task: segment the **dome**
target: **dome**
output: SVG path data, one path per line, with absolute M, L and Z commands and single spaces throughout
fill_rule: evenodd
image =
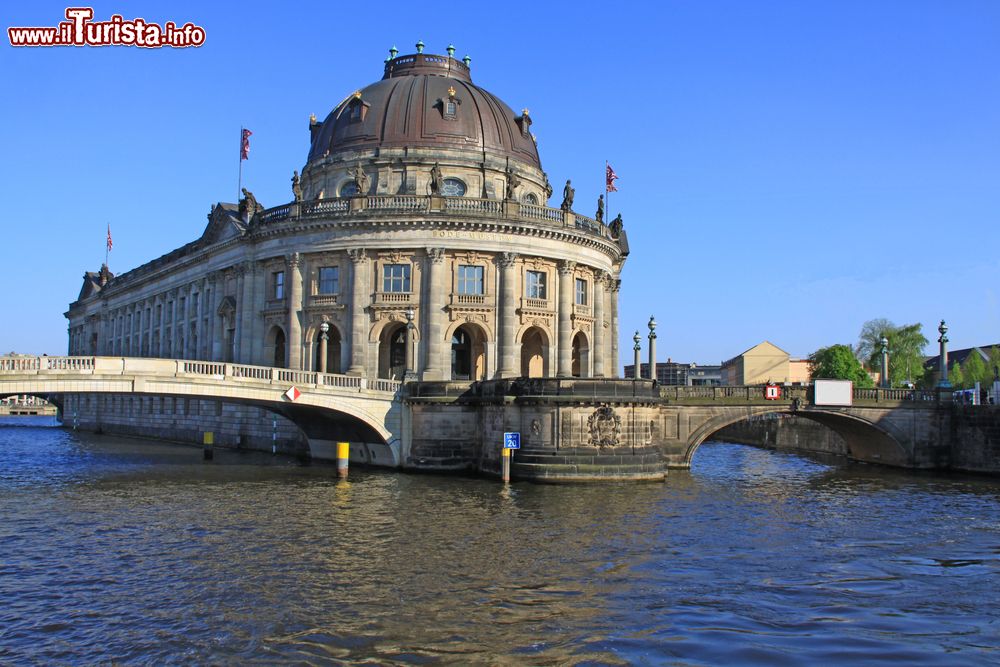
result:
M 383 79 L 353 93 L 334 108 L 324 121 L 311 123 L 310 164 L 328 157 L 336 159 L 340 155 L 378 154 L 385 149 L 424 149 L 468 152 L 478 156 L 478 160 L 515 160 L 540 170 L 541 166 L 536 146 L 530 131 L 531 120 L 527 111 L 516 113 L 496 96 L 473 84 L 468 63 L 451 57 L 419 53 L 387 59 Z

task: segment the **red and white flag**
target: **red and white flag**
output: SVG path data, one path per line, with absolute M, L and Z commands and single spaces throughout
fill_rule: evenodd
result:
M 107 231 L 107 251 L 110 252 L 113 246 L 112 237 L 110 230 L 110 224 L 108 224 Z
M 243 128 L 241 134 L 241 142 L 240 157 L 241 161 L 248 159 L 250 146 L 249 137 L 253 134 L 249 129 Z
M 606 192 L 610 193 L 618 191 L 614 183 L 614 181 L 618 179 L 617 175 L 609 163 L 606 162 Z

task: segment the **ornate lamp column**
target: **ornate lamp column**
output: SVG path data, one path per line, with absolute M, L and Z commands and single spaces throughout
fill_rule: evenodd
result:
M 367 286 L 367 256 L 364 248 L 348 249 L 348 254 L 352 263 L 351 337 L 351 362 L 347 374 L 359 376 L 365 373 L 365 353 L 366 335 L 365 309 L 368 305 L 369 293 Z
M 938 388 L 947 389 L 951 387 L 948 377 L 948 369 L 947 346 L 948 341 L 947 334 L 948 328 L 943 319 L 942 319 L 938 328 L 940 335 L 938 341 L 940 345 L 939 358 L 940 370 L 940 378 L 938 384 Z
M 651 316 L 648 323 L 649 333 L 649 372 L 651 380 L 657 380 L 656 357 L 656 339 L 657 337 L 655 331 L 657 324 L 653 316 Z
M 517 301 L 515 287 L 517 274 L 516 265 L 518 254 L 511 252 L 500 253 L 498 260 L 501 270 L 501 293 L 498 305 L 499 311 L 499 347 L 498 351 L 499 365 L 497 376 L 501 378 L 508 377 L 516 377 L 519 373 L 519 368 L 515 361 L 515 337 Z
M 572 375 L 572 319 L 573 297 L 573 279 L 576 262 L 566 260 L 560 263 L 559 268 L 558 323 L 558 361 L 557 376 L 567 377 Z
M 322 322 L 320 326 L 319 361 L 319 371 L 324 374 L 327 373 L 327 360 L 328 338 L 328 333 L 330 325 L 326 322 Z
M 888 340 L 884 335 L 881 340 L 881 384 L 883 388 L 890 388 L 889 375 Z
M 641 338 L 637 329 L 633 338 L 634 342 L 634 368 L 633 379 L 641 379 L 641 348 L 640 344 Z
M 595 271 L 593 285 L 593 302 L 594 326 L 593 346 L 593 377 L 605 377 L 605 354 L 604 309 L 605 275 L 603 271 Z
M 414 365 L 414 350 L 413 346 L 415 325 L 413 321 L 415 313 L 412 307 L 405 312 L 407 322 L 406 326 L 405 349 L 405 368 L 403 380 L 405 382 L 415 380 Z
M 444 248 L 427 248 L 427 267 L 429 288 L 426 299 L 423 304 L 426 331 L 423 379 L 428 380 L 438 380 L 443 379 L 442 356 L 442 321 L 443 313 L 442 304 L 445 298 L 446 290 L 443 284 L 443 268 L 445 253 Z

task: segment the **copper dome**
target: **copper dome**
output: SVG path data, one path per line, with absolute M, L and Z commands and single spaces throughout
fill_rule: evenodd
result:
M 501 99 L 472 83 L 468 64 L 452 57 L 418 53 L 386 60 L 384 79 L 356 91 L 335 107 L 323 122 L 313 124 L 309 162 L 342 153 L 384 148 L 416 148 L 467 149 L 495 157 L 515 159 L 540 169 L 541 165 L 534 140 L 529 130 L 531 120 L 526 111 L 516 115 Z

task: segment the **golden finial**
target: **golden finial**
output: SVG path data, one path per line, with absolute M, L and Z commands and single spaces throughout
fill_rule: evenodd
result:
M 523 107 L 522 112 L 523 116 L 530 116 L 529 109 Z
M 362 94 L 360 90 L 356 90 L 353 94 L 353 98 L 356 99 L 360 100 L 362 96 Z
M 309 118 L 310 124 L 314 125 L 317 122 L 315 113 L 311 113 Z
M 454 87 L 450 86 L 448 89 L 448 93 L 449 97 L 453 97 L 456 95 L 456 91 Z

